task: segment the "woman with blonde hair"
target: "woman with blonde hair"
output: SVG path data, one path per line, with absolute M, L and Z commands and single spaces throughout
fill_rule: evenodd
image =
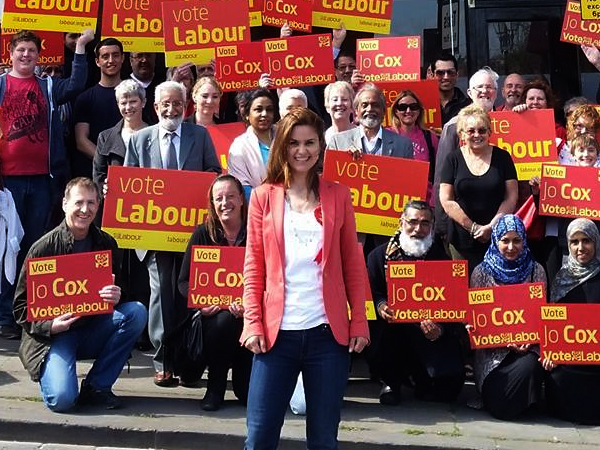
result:
M 192 93 L 192 98 L 195 104 L 195 114 L 190 117 L 190 121 L 196 124 L 205 126 L 219 124 L 219 115 L 220 101 L 223 94 L 222 88 L 214 76 L 203 76 L 198 79 L 193 88 Z

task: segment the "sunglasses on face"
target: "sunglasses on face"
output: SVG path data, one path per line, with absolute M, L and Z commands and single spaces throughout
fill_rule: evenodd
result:
M 477 133 L 480 135 L 484 135 L 488 133 L 488 130 L 489 129 L 481 127 L 483 128 L 472 128 L 465 130 L 465 133 L 470 136 L 476 135 L 474 134 Z
M 396 109 L 401 112 L 405 112 L 409 109 L 412 111 L 420 111 L 421 107 L 416 103 L 412 103 L 404 104 L 400 103 L 396 105 Z
M 452 77 L 457 75 L 457 71 L 455 69 L 441 70 L 443 69 L 438 69 L 434 72 L 437 77 L 442 77 L 446 75 Z

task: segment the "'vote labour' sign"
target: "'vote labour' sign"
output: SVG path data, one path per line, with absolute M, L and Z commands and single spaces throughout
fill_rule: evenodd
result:
M 388 307 L 393 311 L 393 322 L 420 322 L 424 320 L 431 320 L 437 322 L 463 322 L 466 318 L 466 299 L 468 287 L 468 274 L 466 261 L 391 261 L 387 262 L 386 274 L 388 295 L 387 302 Z
M 574 218 L 587 218 L 591 220 L 600 220 L 600 192 L 599 188 L 600 172 L 599 168 L 589 167 L 549 165 L 544 164 L 542 168 L 542 175 L 540 185 L 540 200 L 539 214 L 544 215 Z
M 472 348 L 506 347 L 509 343 L 518 345 L 539 343 L 539 309 L 545 302 L 545 294 L 544 283 L 523 283 L 518 284 L 469 289 L 468 300 L 470 310 L 467 316 L 468 322 L 472 327 L 470 337 Z
M 553 304 L 541 306 L 540 335 L 540 353 L 542 358 L 550 360 L 556 364 L 600 364 L 600 348 L 599 344 L 600 334 L 600 304 Z
M 27 320 L 31 322 L 47 320 L 69 313 L 78 316 L 109 313 L 113 311 L 113 304 L 102 299 L 99 295 L 99 291 L 102 287 L 113 284 L 113 277 L 110 251 L 94 252 L 36 258 L 26 260 L 27 274 Z

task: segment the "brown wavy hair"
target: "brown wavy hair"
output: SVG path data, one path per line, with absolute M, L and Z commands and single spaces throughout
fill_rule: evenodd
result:
M 216 243 L 219 241 L 219 235 L 224 233 L 223 227 L 218 217 L 213 199 L 213 187 L 219 182 L 225 182 L 230 181 L 235 184 L 238 192 L 242 198 L 241 216 L 242 220 L 242 224 L 246 224 L 247 220 L 248 204 L 242 184 L 237 178 L 229 174 L 224 174 L 216 177 L 211 184 L 208 193 L 208 212 L 205 224 L 209 235 L 212 241 Z

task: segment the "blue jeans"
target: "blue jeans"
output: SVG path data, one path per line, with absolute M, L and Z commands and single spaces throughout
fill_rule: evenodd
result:
M 286 410 L 301 371 L 303 376 L 306 399 L 306 436 L 308 449 L 337 449 L 337 436 L 344 393 L 347 383 L 349 363 L 348 347 L 338 344 L 334 338 L 329 325 L 321 325 L 312 329 L 297 331 L 280 331 L 275 343 L 270 351 L 254 356 L 250 382 L 247 411 L 247 422 L 248 434 L 245 448 L 249 450 L 268 450 L 277 448 Z
M 3 180 L 4 185 L 12 194 L 17 212 L 21 221 L 24 231 L 24 236 L 20 245 L 20 250 L 17 258 L 17 280 L 26 255 L 31 245 L 45 233 L 52 205 L 52 187 L 49 175 L 36 175 L 34 176 L 6 176 Z M 1 278 L 0 309 L 0 325 L 15 325 L 15 320 L 13 314 L 13 301 L 15 290 L 16 280 L 14 285 L 10 285 L 6 279 L 2 270 Z
M 109 391 L 121 372 L 137 340 L 147 321 L 147 310 L 140 302 L 127 302 L 117 305 L 113 313 L 79 318 L 88 322 L 79 327 L 74 322 L 74 327 L 69 330 L 53 336 L 50 348 L 44 359 L 41 370 L 40 387 L 43 400 L 47 407 L 54 412 L 66 411 L 75 405 L 78 395 L 78 385 L 75 361 L 85 359 L 96 359 L 86 377 L 86 382 L 93 390 Z

